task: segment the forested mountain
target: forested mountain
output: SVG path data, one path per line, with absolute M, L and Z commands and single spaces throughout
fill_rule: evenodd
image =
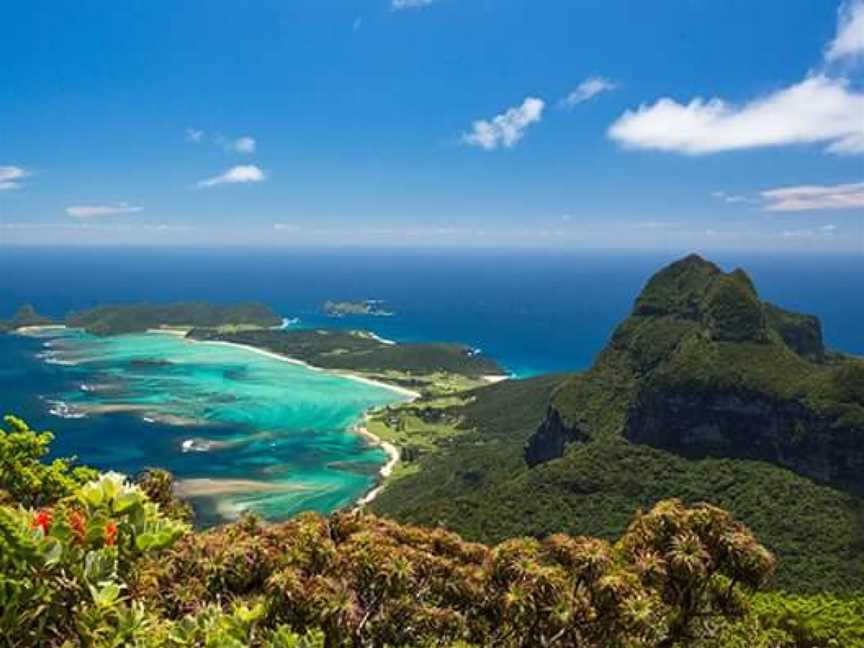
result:
M 864 362 L 824 349 L 819 321 L 760 301 L 753 283 L 741 269 L 728 273 L 695 255 L 660 270 L 649 282 L 590 370 L 571 376 L 549 376 L 486 387 L 426 418 L 445 420 L 460 433 L 448 435 L 435 451 L 417 455 L 414 468 L 393 481 L 373 506 L 377 512 L 412 522 L 443 524 L 475 540 L 496 541 L 514 534 L 542 535 L 558 531 L 614 537 L 626 527 L 629 512 L 671 495 L 689 502 L 707 501 L 728 509 L 748 523 L 780 558 L 775 585 L 799 591 L 853 591 L 864 587 L 864 505 L 861 498 L 864 461 Z M 410 406 L 417 411 L 436 408 L 421 401 Z

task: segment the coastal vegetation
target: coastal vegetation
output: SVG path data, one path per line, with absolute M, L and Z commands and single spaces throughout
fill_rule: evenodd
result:
M 229 647 L 495 646 L 762 647 L 860 646 L 864 638 L 860 599 L 754 594 L 769 581 L 776 559 L 744 526 L 723 510 L 709 505 L 685 506 L 675 499 L 658 502 L 649 511 L 637 512 L 617 542 L 558 533 L 541 538 L 510 538 L 494 546 L 468 542 L 446 529 L 406 526 L 365 513 L 305 514 L 285 523 L 265 525 L 252 518 L 209 531 L 193 532 L 188 525 L 189 510 L 173 497 L 170 475 L 150 470 L 134 482 L 114 473 L 100 474 L 67 461 L 42 464 L 52 435 L 30 431 L 22 421 L 9 416 L 0 432 L 4 458 L 0 487 L 0 645 L 22 647 L 50 646 Z
M 227 306 L 200 302 L 190 302 L 171 304 L 146 304 L 106 305 L 70 313 L 65 320 L 66 325 L 84 330 L 95 335 L 114 335 L 126 333 L 144 332 L 150 329 L 163 328 L 172 328 L 187 329 L 195 327 L 247 326 L 260 327 L 272 327 L 281 325 L 281 318 L 268 306 L 258 303 L 251 303 Z
M 84 330 L 90 334 L 102 336 L 144 332 L 151 329 L 190 329 L 194 327 L 225 328 L 232 330 L 239 328 L 262 328 L 279 326 L 282 320 L 268 306 L 258 303 L 249 303 L 228 306 L 199 302 L 168 304 L 128 304 L 104 305 L 68 313 L 65 318 L 55 319 L 40 315 L 32 305 L 21 306 L 10 320 L 0 320 L 0 333 L 13 331 L 26 327 L 36 326 L 63 325 Z
M 317 329 L 295 330 L 249 330 L 229 332 L 210 329 L 194 329 L 187 334 L 190 339 L 228 342 L 254 347 L 306 362 L 317 367 L 357 373 L 389 383 L 434 394 L 461 392 L 486 383 L 483 377 L 489 375 L 504 376 L 504 371 L 496 361 L 465 345 L 448 343 L 426 343 L 396 344 L 385 342 L 367 332 Z

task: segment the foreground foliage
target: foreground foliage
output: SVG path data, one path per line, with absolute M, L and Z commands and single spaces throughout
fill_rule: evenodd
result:
M 465 541 L 449 531 L 407 526 L 363 513 L 306 514 L 279 525 L 265 525 L 252 518 L 208 532 L 192 532 L 187 524 L 188 509 L 173 498 L 167 473 L 152 470 L 135 484 L 116 474 L 86 474 L 66 463 L 40 465 L 45 446 L 35 442 L 22 452 L 21 435 L 47 440 L 10 417 L 0 434 L 1 448 L 18 447 L 14 461 L 5 455 L 0 487 L 7 495 L 0 509 L 0 646 L 272 647 L 401 646 L 623 646 L 629 647 L 716 646 L 829 646 L 834 639 L 829 628 L 834 619 L 845 619 L 840 636 L 851 646 L 860 636 L 860 601 L 842 605 L 820 600 L 821 613 L 809 615 L 807 599 L 758 598 L 753 606 L 750 593 L 764 586 L 774 570 L 774 556 L 757 542 L 749 530 L 723 510 L 709 505 L 685 506 L 675 500 L 660 501 L 650 511 L 637 514 L 618 542 L 555 533 L 544 538 L 510 538 L 493 547 Z M 34 480 L 40 466 L 52 472 L 54 479 Z M 26 479 L 30 490 L 27 503 L 16 498 Z

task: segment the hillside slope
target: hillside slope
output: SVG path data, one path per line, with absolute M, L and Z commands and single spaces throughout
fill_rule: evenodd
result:
M 629 511 L 672 495 L 688 502 L 708 501 L 732 511 L 753 528 L 781 559 L 775 585 L 799 591 L 853 591 L 864 587 L 864 505 L 858 493 L 862 455 L 862 363 L 824 350 L 818 319 L 760 303 L 750 280 L 740 271 L 727 274 L 699 257 L 689 257 L 659 272 L 646 286 L 629 318 L 619 326 L 591 370 L 582 374 L 514 381 L 471 392 L 467 403 L 448 408 L 447 415 L 462 430 L 437 451 L 418 457 L 415 468 L 392 482 L 373 505 L 374 510 L 406 521 L 443 524 L 473 539 L 495 541 L 513 534 L 544 535 L 559 531 L 613 538 L 625 527 Z

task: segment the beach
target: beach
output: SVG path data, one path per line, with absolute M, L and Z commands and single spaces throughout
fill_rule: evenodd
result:
M 388 461 L 384 464 L 379 471 L 381 481 L 363 496 L 356 501 L 355 510 L 371 503 L 380 493 L 383 489 L 385 485 L 382 481 L 390 476 L 398 463 L 400 459 L 400 453 L 398 448 L 394 445 L 382 439 L 369 431 L 365 424 L 366 420 L 366 415 L 362 420 L 352 428 L 354 432 L 368 439 L 374 445 L 381 448 L 388 456 Z

